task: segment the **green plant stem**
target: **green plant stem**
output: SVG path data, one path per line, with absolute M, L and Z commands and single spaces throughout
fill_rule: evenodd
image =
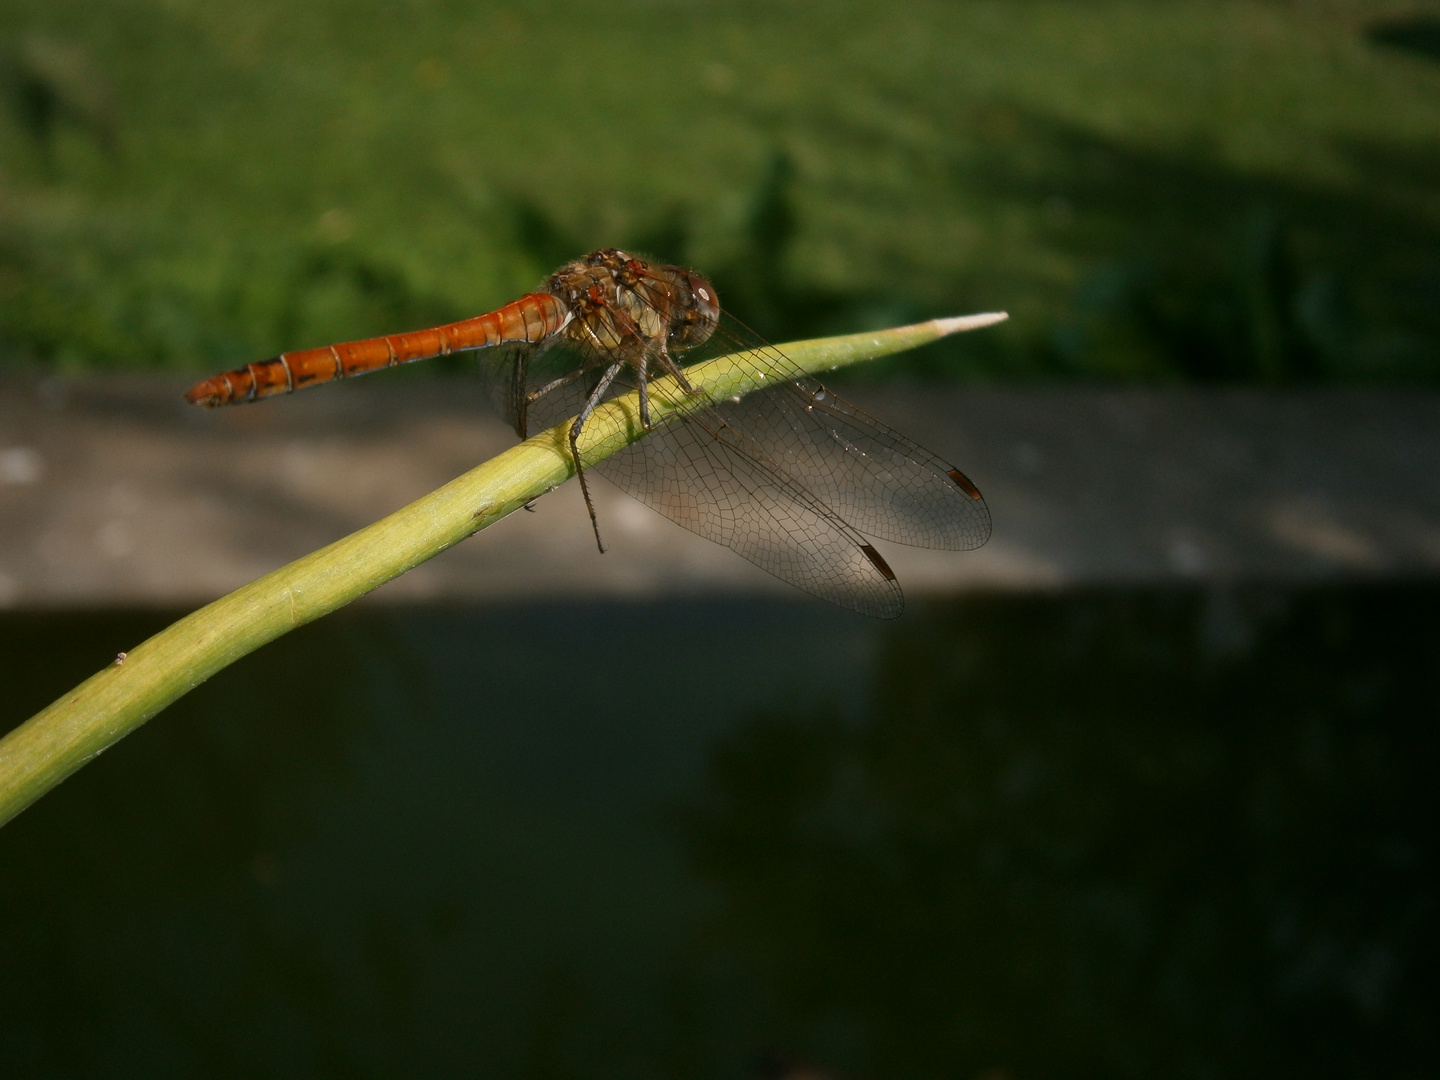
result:
M 568 421 L 526 441 L 377 522 L 254 581 L 169 626 L 72 690 L 0 740 L 0 824 L 4 824 L 80 767 L 223 668 L 282 634 L 335 610 L 432 557 L 564 482 L 576 471 L 567 446 Z M 1003 315 L 938 320 L 890 330 L 794 343 L 782 351 L 806 372 L 816 373 L 922 345 L 945 335 L 999 321 Z M 590 466 L 643 436 L 634 393 L 616 398 L 595 411 L 581 438 L 581 461 Z M 702 363 L 686 370 L 688 380 L 708 395 L 723 398 L 743 394 L 764 385 L 763 373 L 745 353 Z M 651 396 L 652 422 L 662 421 L 669 412 L 660 395 Z

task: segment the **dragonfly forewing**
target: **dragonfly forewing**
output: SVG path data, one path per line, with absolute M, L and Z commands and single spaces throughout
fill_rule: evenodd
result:
M 972 497 L 949 507 L 959 490 L 944 462 L 885 428 L 861 429 L 868 417 L 825 393 L 777 350 L 749 343 L 752 363 L 759 359 L 773 385 L 738 400 L 706 400 L 701 409 L 676 380 L 662 377 L 647 384 L 653 403 L 677 406 L 674 411 L 655 407 L 656 425 L 644 438 L 593 467 L 622 490 L 691 531 L 731 549 L 777 577 L 840 606 L 882 618 L 898 615 L 904 602 L 892 571 L 861 533 L 936 547 L 975 546 L 948 517 L 976 514 Z M 551 389 L 522 408 L 514 405 L 526 396 L 513 390 L 499 395 L 512 403 L 510 417 L 520 434 L 533 434 L 576 414 L 598 379 L 602 357 L 591 357 L 571 343 L 559 343 L 506 357 L 488 378 L 492 385 Z M 616 381 L 611 396 L 636 390 L 634 370 Z M 893 455 L 910 454 L 893 463 L 879 461 L 877 444 Z M 583 370 L 589 377 L 561 383 L 567 374 Z
M 780 579 L 839 606 L 881 618 L 895 618 L 903 608 L 903 597 L 895 576 L 878 552 L 849 524 L 766 455 L 762 449 L 710 408 L 688 413 L 651 431 L 647 436 L 601 463 L 597 469 L 619 488 L 691 531 L 725 546 Z M 668 381 L 654 385 L 658 397 L 679 396 L 677 385 Z
M 778 350 L 768 346 L 760 354 L 773 373 L 774 386 L 762 392 L 718 404 L 717 411 L 759 445 L 793 477 L 864 534 L 911 546 L 949 550 L 969 550 L 985 544 L 992 527 L 988 508 L 975 485 L 950 463 L 860 410 L 796 366 Z

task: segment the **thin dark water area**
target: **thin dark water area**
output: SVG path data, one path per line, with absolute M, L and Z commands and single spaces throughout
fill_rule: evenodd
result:
M 282 1076 L 745 1077 L 803 1060 L 841 1077 L 1430 1076 L 1437 1070 L 1437 770 L 1440 752 L 1440 585 L 1420 584 L 1312 589 L 1118 589 L 1037 595 L 989 594 L 914 605 L 898 624 L 877 624 L 814 605 L 753 600 L 395 609 L 363 604 L 292 634 L 213 679 L 0 830 L 0 1071 L 6 1076 Z M 169 620 L 166 614 L 10 615 L 0 616 L 1 724 L 13 724 Z

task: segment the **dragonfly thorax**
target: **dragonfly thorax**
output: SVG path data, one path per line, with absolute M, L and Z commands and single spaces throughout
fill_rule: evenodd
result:
M 654 264 L 617 249 L 603 249 L 563 267 L 548 280 L 544 290 L 563 302 L 574 317 L 564 334 L 596 355 L 634 359 L 654 349 L 682 351 L 706 342 L 718 324 L 720 308 L 713 286 L 706 279 L 680 267 Z

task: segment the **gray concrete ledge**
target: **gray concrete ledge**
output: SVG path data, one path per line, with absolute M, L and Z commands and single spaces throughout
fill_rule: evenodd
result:
M 995 516 L 994 539 L 978 553 L 935 553 L 882 545 L 910 596 L 980 587 L 1016 588 L 1203 580 L 1299 583 L 1364 578 L 1429 577 L 1440 571 L 1440 392 L 1334 389 L 1276 393 L 1244 389 L 854 389 L 846 396 L 957 463 L 981 485 Z M 0 378 L 0 606 L 12 608 L 189 605 L 212 599 L 400 507 L 511 444 L 509 429 L 486 414 L 479 390 L 466 379 L 424 381 L 382 375 L 247 407 L 207 413 L 180 401 L 184 380 L 115 377 L 78 381 Z M 607 487 L 598 503 L 611 553 L 598 555 L 573 482 L 379 591 L 379 600 L 468 600 L 568 596 L 644 597 L 741 591 L 791 592 L 724 549 L 697 538 Z

